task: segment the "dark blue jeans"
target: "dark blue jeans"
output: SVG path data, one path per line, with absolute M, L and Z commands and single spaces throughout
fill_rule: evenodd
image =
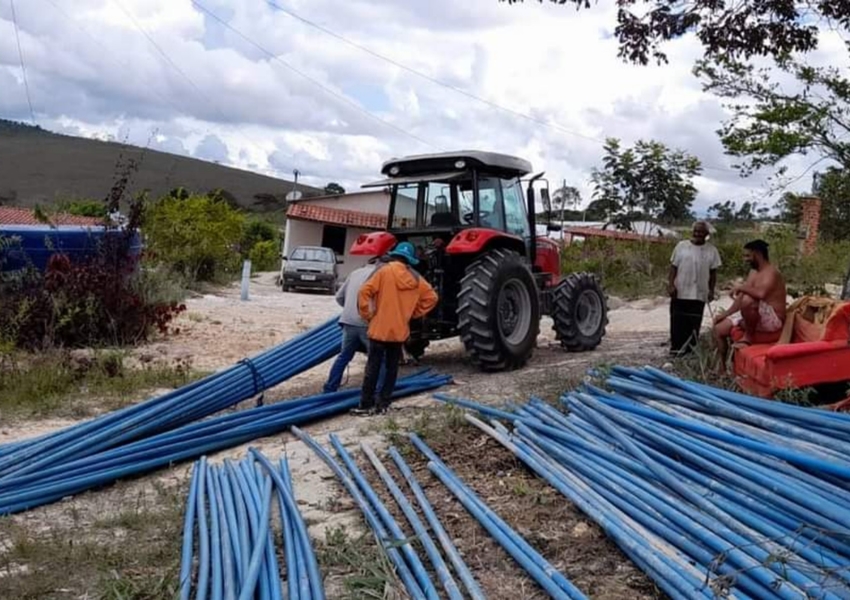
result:
M 348 365 L 358 351 L 368 352 L 369 341 L 367 335 L 367 328 L 361 327 L 342 324 L 342 341 L 341 350 L 331 368 L 328 379 L 323 388 L 324 393 L 336 392 L 339 388 L 346 369 Z M 379 378 L 382 383 L 384 379 L 386 368 L 382 367 Z

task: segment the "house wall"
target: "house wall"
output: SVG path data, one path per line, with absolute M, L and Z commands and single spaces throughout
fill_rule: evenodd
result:
M 304 199 L 298 202 L 305 204 L 357 211 L 382 215 L 386 215 L 389 209 L 390 195 L 382 190 L 377 190 L 369 192 L 346 194 L 330 197 Z
M 286 223 L 284 242 L 284 254 L 288 256 L 295 248 L 302 245 L 321 246 L 324 223 L 295 219 L 288 219 Z M 338 266 L 338 271 L 341 277 L 346 277 L 354 270 L 366 264 L 370 257 L 366 256 L 355 256 L 350 254 L 350 249 L 359 235 L 372 232 L 371 230 L 356 228 L 347 228 L 346 237 L 346 252 L 342 257 L 344 263 Z

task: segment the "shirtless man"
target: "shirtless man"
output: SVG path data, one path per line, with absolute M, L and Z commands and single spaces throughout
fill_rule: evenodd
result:
M 744 331 L 744 336 L 735 346 L 745 346 L 750 344 L 756 332 L 777 334 L 782 330 L 786 316 L 786 288 L 785 281 L 778 269 L 769 262 L 768 244 L 762 240 L 748 242 L 744 247 L 744 260 L 752 269 L 744 283 L 733 287 L 731 293 L 734 302 L 729 308 L 716 316 L 714 320 L 714 333 L 721 361 L 720 370 L 725 373 L 729 337 L 734 326 L 740 325 Z

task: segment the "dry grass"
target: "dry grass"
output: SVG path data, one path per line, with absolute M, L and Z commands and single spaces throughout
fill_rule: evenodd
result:
M 0 355 L 0 412 L 5 418 L 46 417 L 62 417 L 85 418 L 106 410 L 113 410 L 143 399 L 154 389 L 181 387 L 205 374 L 193 369 L 190 362 L 184 360 L 128 367 L 125 353 L 101 351 L 82 361 L 75 359 L 71 353 L 57 350 L 39 354 L 9 353 Z
M 423 411 L 407 425 L 390 422 L 388 434 L 411 466 L 442 521 L 488 598 L 508 600 L 518 598 L 531 599 L 548 597 L 466 511 L 444 486 L 427 471 L 425 459 L 405 440 L 404 431 L 414 431 L 494 510 L 560 571 L 590 597 L 608 600 L 635 600 L 663 598 L 650 579 L 634 566 L 604 534 L 564 497 L 529 471 L 507 451 L 490 438 L 464 423 L 461 412 L 456 409 L 437 408 Z M 413 535 L 406 520 L 373 469 L 358 451 L 360 467 L 408 535 Z M 391 460 L 382 460 L 401 486 L 408 491 Z
M 82 505 L 76 502 L 69 506 L 55 505 L 24 514 L 0 519 L 0 595 L 3 599 L 36 600 L 79 598 L 98 598 L 104 600 L 157 600 L 176 597 L 178 583 L 184 490 L 147 485 L 125 484 L 100 493 L 109 510 L 94 510 L 95 503 Z M 40 512 L 50 516 L 50 526 L 32 526 Z

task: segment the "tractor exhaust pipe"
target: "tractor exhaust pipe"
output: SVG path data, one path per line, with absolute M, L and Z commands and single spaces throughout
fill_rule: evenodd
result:
M 537 235 L 536 230 L 536 213 L 535 200 L 534 183 L 545 175 L 545 172 L 541 172 L 532 176 L 528 183 L 527 192 L 528 220 L 531 232 L 531 239 L 529 251 L 529 257 L 532 267 L 536 263 L 537 246 L 536 239 Z

